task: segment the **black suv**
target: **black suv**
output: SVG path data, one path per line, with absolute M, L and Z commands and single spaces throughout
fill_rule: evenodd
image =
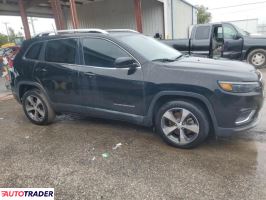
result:
M 163 139 L 170 144 L 182 148 L 190 148 L 202 143 L 212 129 L 217 135 L 225 135 L 232 132 L 245 130 L 254 127 L 257 122 L 259 112 L 263 102 L 263 86 L 261 73 L 252 66 L 242 62 L 182 56 L 180 52 L 154 39 L 130 30 L 74 30 L 70 31 L 63 31 L 54 35 L 43 35 L 24 42 L 21 50 L 14 60 L 14 72 L 11 84 L 14 96 L 23 106 L 24 112 L 30 121 L 38 125 L 50 124 L 58 113 L 68 112 L 87 114 L 92 116 L 126 121 L 146 126 L 154 126 Z

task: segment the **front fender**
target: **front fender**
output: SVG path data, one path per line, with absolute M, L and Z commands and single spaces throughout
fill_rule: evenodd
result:
M 213 124 L 214 129 L 216 130 L 218 126 L 216 118 L 214 113 L 213 108 L 210 102 L 207 98 L 202 95 L 195 93 L 191 92 L 177 91 L 162 91 L 155 95 L 150 104 L 147 115 L 144 119 L 144 125 L 148 126 L 152 126 L 153 120 L 153 112 L 156 104 L 161 97 L 174 96 L 175 96 L 178 98 L 187 97 L 201 101 L 206 107 L 207 108 Z

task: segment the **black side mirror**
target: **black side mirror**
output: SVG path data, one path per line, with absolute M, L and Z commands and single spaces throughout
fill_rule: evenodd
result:
M 121 58 L 117 58 L 115 61 L 115 67 L 118 68 L 129 68 L 128 73 L 128 75 L 134 74 L 136 71 L 137 66 L 138 68 L 138 63 L 133 58 L 129 57 L 119 57 Z
M 234 37 L 235 40 L 238 40 L 242 38 L 242 37 L 238 32 Z
M 116 59 L 115 62 L 115 67 L 118 68 L 129 68 L 136 67 L 137 65 L 137 63 L 133 58 L 129 57 L 120 57 Z

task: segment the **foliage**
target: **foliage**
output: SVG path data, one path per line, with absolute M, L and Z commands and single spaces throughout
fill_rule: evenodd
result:
M 19 38 L 23 37 L 23 34 L 20 32 L 19 32 L 16 34 L 14 30 L 14 28 L 13 30 L 10 26 L 8 29 L 8 30 L 9 38 L 8 37 L 8 36 L 0 33 L 0 46 L 4 45 L 2 44 L 11 43 L 16 43 L 17 38 L 19 37 Z M 9 41 L 7 40 L 9 39 Z
M 198 11 L 197 15 L 198 23 L 199 24 L 209 23 L 211 20 L 211 14 L 212 13 L 208 12 L 208 8 L 203 6 L 204 5 L 199 5 L 201 6 L 197 6 Z
M 0 46 L 2 46 L 4 44 L 8 43 L 8 37 L 6 35 L 0 34 Z

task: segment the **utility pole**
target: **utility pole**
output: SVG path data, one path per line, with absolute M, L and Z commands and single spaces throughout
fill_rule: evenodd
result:
M 33 35 L 36 35 L 34 23 L 35 20 L 37 20 L 37 19 L 33 19 L 33 17 L 30 17 L 29 20 L 30 22 L 28 23 L 30 23 L 32 27 Z
M 8 24 L 10 23 L 7 22 L 2 23 L 4 24 L 6 29 L 8 39 L 8 43 L 10 40 L 8 28 Z

